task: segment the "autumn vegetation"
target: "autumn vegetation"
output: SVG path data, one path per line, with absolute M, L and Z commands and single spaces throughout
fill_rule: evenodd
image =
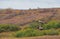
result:
M 60 35 L 60 12 L 59 14 L 60 10 L 59 12 L 60 8 L 52 8 L 50 9 L 35 9 L 23 10 L 19 10 L 15 9 L 17 10 L 11 9 L 4 9 L 0 10 L 0 33 L 7 32 L 13 32 L 15 33 L 11 33 L 12 37 L 30 37 L 39 36 L 52 35 L 50 36 L 55 35 Z M 43 21 L 43 24 L 39 23 L 39 21 Z M 39 27 L 42 27 L 42 29 L 39 29 Z M 2 35 L 2 37 L 3 37 L 3 36 Z
M 31 37 L 38 36 L 51 35 L 60 35 L 60 29 L 59 31 L 60 27 L 60 22 L 58 21 L 51 21 L 47 23 L 42 25 L 43 29 L 43 30 L 38 29 L 38 27 L 40 24 L 40 23 L 36 21 L 34 22 L 33 22 L 29 24 L 28 25 L 28 26 L 22 29 L 20 29 L 22 28 L 16 25 L 10 24 L 0 24 L 0 33 L 5 32 L 10 32 L 8 31 L 12 32 L 12 31 L 16 33 L 12 33 L 13 37 Z

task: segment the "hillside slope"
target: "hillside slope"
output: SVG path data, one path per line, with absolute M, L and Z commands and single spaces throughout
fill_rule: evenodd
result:
M 0 9 L 0 24 L 17 24 L 22 25 L 27 24 L 33 21 L 39 20 L 43 20 L 47 22 L 49 20 L 60 20 L 60 8 L 45 8 L 41 9 L 34 9 L 24 10 L 12 9 Z

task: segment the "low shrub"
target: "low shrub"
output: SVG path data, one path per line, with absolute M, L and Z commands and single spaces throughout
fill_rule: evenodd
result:
M 38 30 L 30 29 L 25 29 L 27 30 L 23 30 L 16 32 L 15 37 L 29 37 L 36 36 L 40 36 L 45 35 L 43 33 Z
M 12 24 L 0 24 L 0 32 L 11 31 L 16 31 L 20 29 L 20 27 L 16 25 Z
M 17 37 L 27 37 L 38 36 L 49 35 L 59 35 L 59 31 L 51 29 L 49 30 L 40 30 L 30 29 L 27 29 L 23 30 L 16 32 L 14 36 Z
M 43 35 L 59 35 L 59 31 L 52 29 L 48 30 L 45 30 L 41 31 L 45 34 Z
M 60 28 L 60 22 L 56 21 L 52 21 L 48 22 L 48 23 L 43 25 L 43 29 L 49 29 L 56 28 L 54 29 L 59 28 Z
M 39 27 L 40 23 L 39 23 L 35 21 L 36 22 L 31 22 L 33 23 L 29 24 L 29 28 L 33 29 L 37 29 Z

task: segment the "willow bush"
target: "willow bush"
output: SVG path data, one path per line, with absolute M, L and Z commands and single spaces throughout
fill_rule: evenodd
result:
M 43 29 L 53 29 L 51 28 L 55 29 L 60 28 L 60 21 L 52 21 L 48 22 L 48 23 L 43 25 Z
M 20 27 L 16 25 L 12 24 L 0 24 L 0 32 L 11 31 L 15 31 L 20 30 Z
M 29 37 L 36 36 L 40 36 L 45 35 L 43 33 L 38 30 L 32 29 L 24 29 L 26 30 L 22 30 L 15 33 L 15 37 Z
M 47 30 L 41 30 L 29 29 L 24 29 L 26 30 L 21 30 L 16 32 L 14 35 L 16 37 L 29 37 L 38 36 L 49 35 L 59 35 L 59 31 L 53 29 Z

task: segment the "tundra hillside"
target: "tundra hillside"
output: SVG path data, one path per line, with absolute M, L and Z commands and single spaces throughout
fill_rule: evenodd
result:
M 7 8 L 9 9 L 0 9 L 0 24 L 14 24 L 23 25 L 31 23 L 32 21 L 43 20 L 44 22 L 48 22 L 50 20 L 60 20 L 60 8 L 43 8 L 33 9 L 23 10 L 13 9 Z

